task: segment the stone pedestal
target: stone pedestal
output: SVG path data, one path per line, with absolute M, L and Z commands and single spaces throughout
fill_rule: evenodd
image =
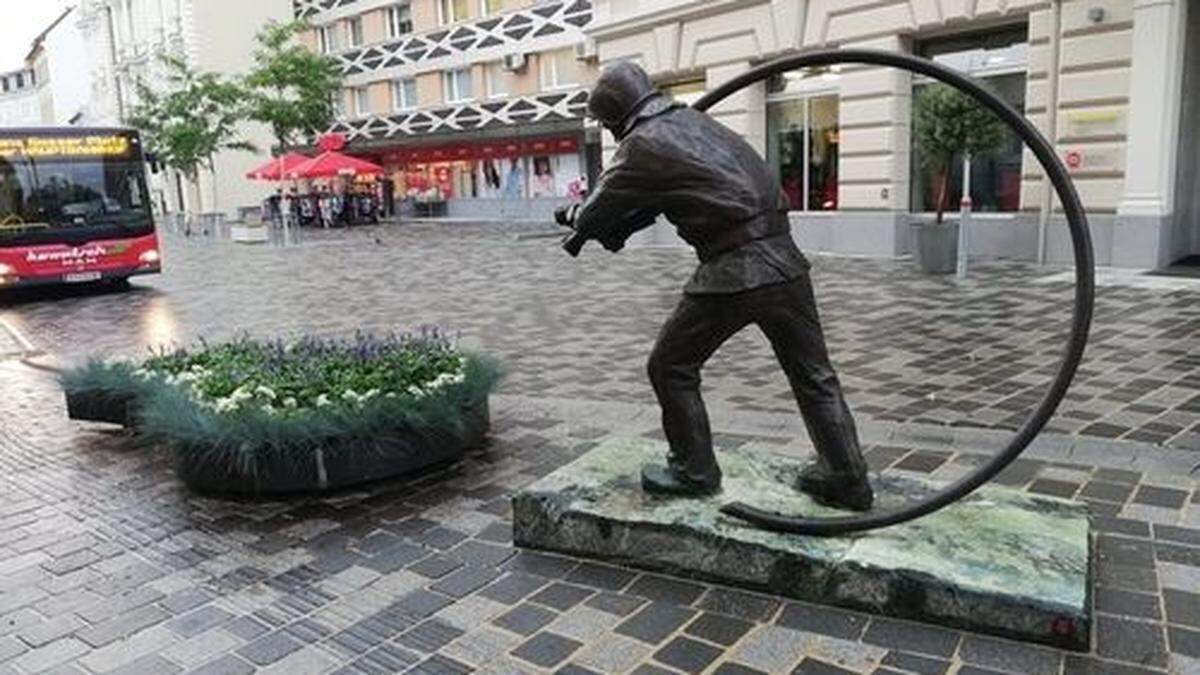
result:
M 1091 621 L 1090 574 L 1090 528 L 1086 505 L 987 486 L 958 503 L 917 521 L 856 536 L 837 538 L 813 538 L 762 531 L 718 512 L 721 505 L 734 500 L 780 512 L 815 516 L 835 514 L 790 488 L 799 467 L 795 458 L 731 451 L 719 455 L 725 475 L 723 493 L 705 499 L 665 499 L 644 494 L 639 484 L 640 467 L 647 462 L 662 462 L 666 451 L 664 443 L 643 439 L 613 439 L 514 496 L 514 539 L 518 545 L 598 558 L 622 564 L 761 590 L 794 598 L 1082 650 L 1088 649 Z M 940 486 L 924 480 L 889 475 L 876 478 L 877 508 L 888 509 L 931 493 Z

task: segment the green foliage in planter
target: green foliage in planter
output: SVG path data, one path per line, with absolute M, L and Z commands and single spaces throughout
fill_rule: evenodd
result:
M 92 362 L 67 374 L 62 383 L 69 390 L 94 389 L 134 394 L 140 407 L 139 427 L 152 438 L 168 441 L 177 451 L 204 454 L 193 459 L 242 475 L 256 475 L 259 462 L 272 452 L 307 461 L 315 450 L 365 452 L 394 448 L 396 439 L 424 438 L 431 443 L 460 443 L 466 432 L 468 408 L 482 404 L 501 376 L 497 364 L 485 357 L 464 353 L 439 331 L 378 337 L 361 333 L 348 341 L 307 338 L 291 343 L 247 339 L 158 353 L 140 364 Z
M 1005 124 L 997 115 L 960 90 L 942 83 L 936 83 L 918 89 L 913 105 L 913 131 L 921 154 L 922 162 L 939 177 L 937 204 L 937 223 L 942 223 L 946 200 L 949 190 L 950 163 L 956 154 L 965 153 L 970 156 L 976 156 L 995 150 L 1004 143 L 1007 131 Z
M 61 376 L 61 384 L 67 393 L 78 393 L 89 392 L 103 399 L 122 402 L 131 398 L 141 400 L 148 396 L 159 388 L 158 383 L 135 376 L 136 365 L 128 362 L 108 362 L 94 358 L 83 365 L 69 370 Z

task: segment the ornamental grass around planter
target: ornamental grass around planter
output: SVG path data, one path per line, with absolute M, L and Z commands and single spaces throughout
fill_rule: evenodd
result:
M 500 378 L 499 367 L 490 359 L 462 351 L 440 331 L 430 330 L 380 337 L 362 333 L 347 341 L 307 337 L 291 343 L 245 339 L 156 353 L 141 363 L 92 361 L 65 374 L 62 379 L 71 418 L 126 424 L 169 447 L 179 475 L 189 486 L 208 491 L 270 494 L 331 489 L 412 472 L 459 459 L 469 449 L 482 443 L 489 424 L 487 398 Z

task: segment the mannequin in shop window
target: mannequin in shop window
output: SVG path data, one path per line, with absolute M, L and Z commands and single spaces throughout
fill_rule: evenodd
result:
M 550 157 L 543 156 L 534 158 L 534 177 L 531 189 L 533 197 L 553 197 L 555 193 L 554 178 L 550 163 Z
M 504 187 L 504 197 L 510 199 L 518 199 L 522 196 L 524 180 L 524 173 L 522 169 L 518 158 L 512 158 L 510 161 L 510 167 L 506 179 Z
M 792 210 L 801 210 L 805 209 L 803 190 L 803 132 L 797 124 L 793 123 L 788 130 L 781 135 L 780 144 L 782 189 Z
M 501 186 L 501 179 L 499 171 L 494 160 L 490 159 L 485 159 L 481 164 L 481 170 L 484 188 L 483 192 L 484 196 L 491 197 L 495 197 L 499 195 Z

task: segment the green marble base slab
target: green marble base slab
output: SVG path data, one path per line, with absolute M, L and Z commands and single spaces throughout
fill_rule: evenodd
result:
M 607 560 L 616 563 L 760 590 L 792 598 L 1087 651 L 1091 624 L 1090 571 L 1090 524 L 1085 504 L 987 486 L 958 503 L 916 521 L 860 535 L 841 538 L 802 537 L 760 530 L 718 512 L 721 505 L 736 500 L 771 510 L 815 516 L 840 513 L 817 505 L 790 487 L 799 467 L 797 459 L 760 453 L 722 452 L 719 457 L 725 474 L 722 494 L 703 499 L 670 499 L 645 495 L 640 486 L 640 468 L 644 463 L 664 461 L 665 444 L 647 439 L 612 439 L 514 496 L 514 540 L 518 545 Z M 877 508 L 887 508 L 928 495 L 940 486 L 914 477 L 876 476 Z

